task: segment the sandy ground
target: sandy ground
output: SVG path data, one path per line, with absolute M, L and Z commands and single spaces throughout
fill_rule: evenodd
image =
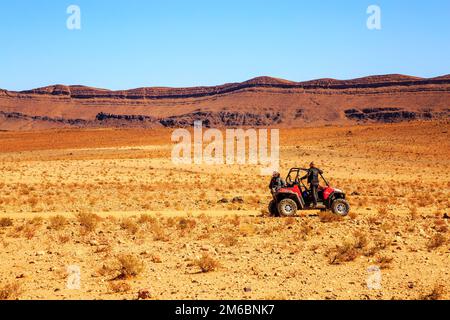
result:
M 449 208 L 450 204 L 450 126 L 448 122 L 419 122 L 387 125 L 293 129 L 281 131 L 281 162 L 283 174 L 292 166 L 305 166 L 313 159 L 324 170 L 332 185 L 346 191 L 352 208 L 351 216 L 343 219 L 317 212 L 301 212 L 297 218 L 269 218 L 266 207 L 270 200 L 267 177 L 259 176 L 259 166 L 217 166 L 173 165 L 171 158 L 170 130 L 67 130 L 36 132 L 0 132 L 0 299 L 135 299 L 139 298 L 163 299 L 448 299 L 450 278 Z M 380 288 L 370 289 L 368 284 L 374 276 L 374 267 L 380 268 Z M 69 286 L 74 280 L 70 265 L 80 269 L 80 286 Z

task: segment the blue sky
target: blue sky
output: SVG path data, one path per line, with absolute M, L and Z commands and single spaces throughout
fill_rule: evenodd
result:
M 0 89 L 21 90 L 53 84 L 79 84 L 112 89 L 125 89 L 146 86 L 172 86 L 179 87 L 220 84 L 247 80 L 253 77 L 265 75 L 300 81 L 326 77 L 346 79 L 375 74 L 399 73 L 428 77 L 450 74 L 450 0 L 415 1 L 411 0 L 326 0 L 322 1 L 290 0 L 267 1 L 243 0 L 163 0 L 15 0 L 2 2 L 0 6 Z M 367 7 L 373 4 L 379 5 L 382 11 L 382 29 L 378 31 L 366 29 Z M 81 30 L 66 29 L 67 7 L 73 3 L 81 8 Z

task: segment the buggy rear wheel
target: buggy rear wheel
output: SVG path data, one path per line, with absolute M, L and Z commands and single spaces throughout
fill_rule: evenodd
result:
M 348 202 L 346 200 L 342 199 L 338 199 L 334 201 L 333 202 L 331 208 L 333 213 L 342 216 L 346 216 L 349 214 L 350 210 L 350 206 Z
M 278 217 L 279 215 L 279 214 L 276 201 L 274 200 L 272 200 L 269 204 L 268 209 L 270 216 Z
M 278 211 L 281 216 L 286 217 L 290 217 L 295 216 L 298 208 L 297 209 L 297 205 L 295 201 L 291 199 L 282 199 L 278 205 Z

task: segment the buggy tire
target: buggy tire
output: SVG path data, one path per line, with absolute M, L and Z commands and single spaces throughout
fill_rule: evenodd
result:
M 341 216 L 346 216 L 349 214 L 350 210 L 350 206 L 348 202 L 346 200 L 342 199 L 336 199 L 338 200 L 334 200 L 331 206 L 331 209 L 334 214 Z
M 287 198 L 289 199 L 284 199 L 279 202 L 278 207 L 278 211 L 281 217 L 292 217 L 296 215 L 297 211 L 297 205 L 295 201 L 291 199 Z
M 269 204 L 268 209 L 270 216 L 274 217 L 278 217 L 279 215 L 279 214 L 276 201 L 274 200 L 272 200 Z

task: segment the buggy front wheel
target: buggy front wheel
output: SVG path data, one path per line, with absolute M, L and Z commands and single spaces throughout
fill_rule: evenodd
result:
M 278 211 L 281 216 L 286 217 L 291 217 L 295 216 L 298 208 L 297 209 L 297 205 L 295 201 L 291 199 L 282 199 L 278 205 Z
M 331 208 L 333 213 L 342 216 L 346 216 L 349 214 L 350 210 L 350 206 L 348 202 L 346 200 L 342 199 L 338 199 L 334 201 L 333 202 Z

